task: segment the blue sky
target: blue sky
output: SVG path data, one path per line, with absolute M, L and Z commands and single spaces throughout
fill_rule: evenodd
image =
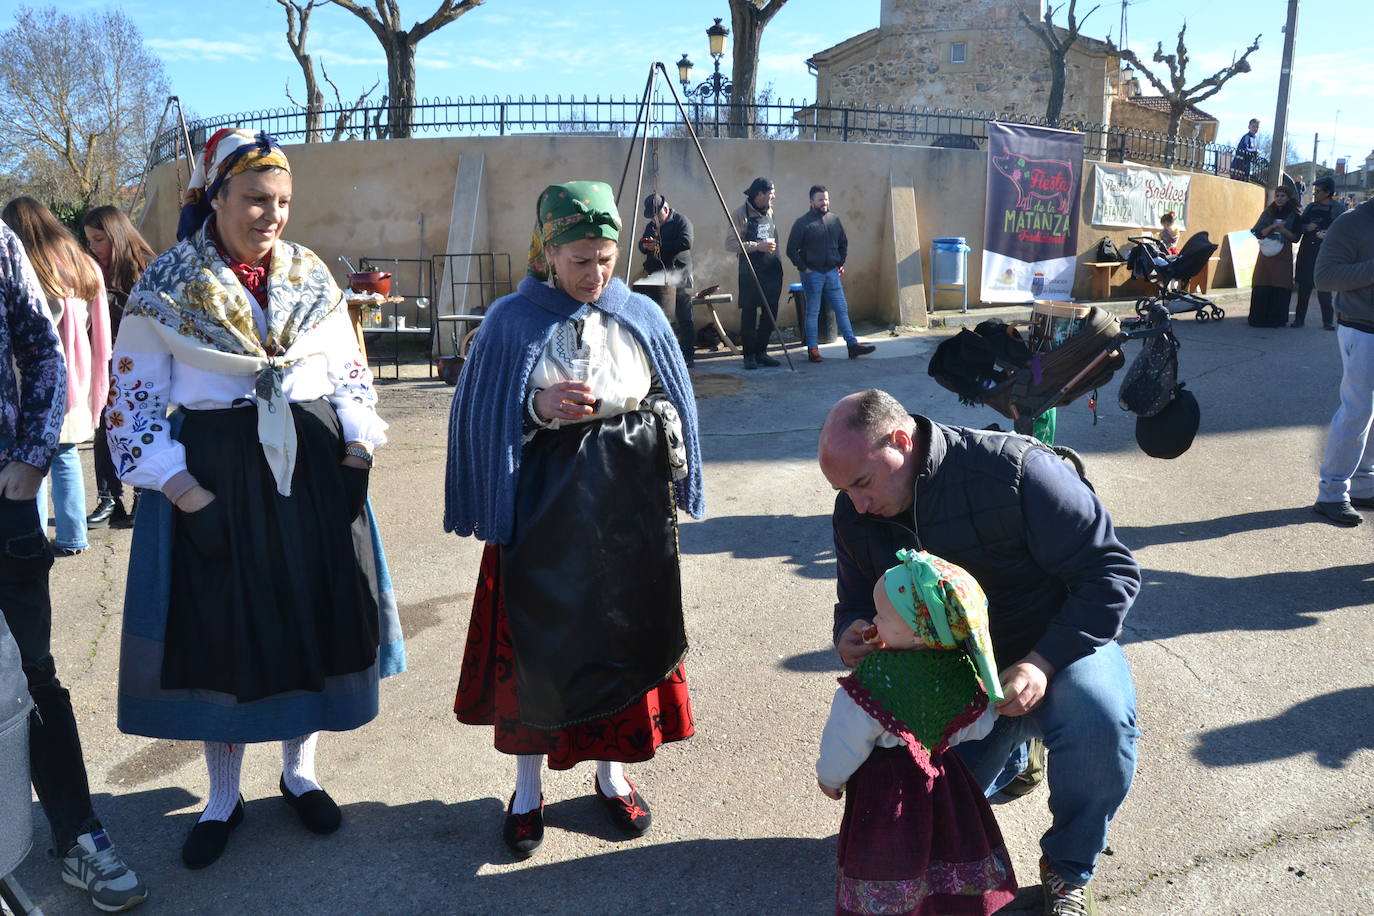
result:
M 417 85 L 422 96 L 638 95 L 652 59 L 672 64 L 685 51 L 696 64 L 698 79 L 710 69 L 704 30 L 717 15 L 729 21 L 725 0 L 490 0 L 419 44 Z M 275 0 L 130 0 L 119 5 L 139 25 L 149 46 L 164 60 L 174 92 L 197 114 L 212 115 L 288 105 L 284 85 L 301 97 L 301 73 L 285 42 L 285 12 Z M 1220 139 L 1234 144 L 1251 116 L 1262 118 L 1264 133 L 1272 129 L 1287 0 L 1129 0 L 1127 40 L 1147 61 L 1158 40 L 1171 52 L 1179 27 L 1187 17 L 1191 83 L 1225 65 L 1259 33 L 1263 36 L 1250 74 L 1239 76 L 1202 107 L 1221 121 Z M 1314 131 L 1321 135 L 1320 159 L 1334 162 L 1333 151 L 1361 162 L 1374 148 L 1374 108 L 1369 99 L 1374 80 L 1367 14 L 1356 0 L 1305 0 L 1300 16 L 1289 129 L 1305 159 L 1310 155 Z M 790 0 L 765 31 L 760 63 L 760 85 L 771 83 L 779 98 L 812 99 L 816 88 L 803 63 L 808 56 L 878 24 L 880 0 Z M 379 45 L 361 21 L 332 4 L 314 11 L 309 45 L 348 99 L 380 79 L 385 89 L 385 62 Z M 1120 36 L 1121 6 L 1107 1 L 1088 18 L 1084 33 L 1093 37 Z M 430 15 L 439 0 L 400 0 L 407 24 Z M 104 7 L 97 0 L 60 0 L 55 5 L 71 13 Z M 0 24 L 7 27 L 19 2 L 0 0 Z

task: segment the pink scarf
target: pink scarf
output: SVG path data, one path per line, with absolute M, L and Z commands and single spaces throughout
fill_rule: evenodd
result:
M 99 284 L 97 294 L 87 304 L 89 330 L 79 327 L 73 309 L 64 307 L 58 329 L 67 369 L 67 412 L 71 411 L 83 396 L 89 398 L 89 406 L 93 420 L 98 419 L 106 404 L 110 379 L 108 368 L 111 354 L 110 324 L 103 275 L 99 266 L 92 262 Z

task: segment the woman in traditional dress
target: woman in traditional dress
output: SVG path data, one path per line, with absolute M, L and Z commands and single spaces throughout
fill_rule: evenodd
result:
M 111 337 L 117 335 L 120 320 L 130 292 L 155 254 L 124 212 L 113 206 L 101 206 L 88 211 L 81 223 L 87 250 L 101 268 L 105 286 Z M 132 523 L 132 511 L 123 505 L 123 488 L 110 455 L 102 410 L 94 441 L 94 466 L 98 500 L 95 508 L 86 520 L 88 528 L 111 527 L 129 527 Z M 103 374 L 109 378 L 108 365 Z
M 1287 325 L 1289 303 L 1292 296 L 1294 270 L 1293 243 L 1299 236 L 1299 211 L 1285 185 L 1274 188 L 1273 202 L 1262 212 L 1251 231 L 1261 242 L 1261 251 L 1257 257 L 1253 274 L 1249 324 L 1256 327 L 1283 327 Z M 1279 243 L 1276 251 L 1268 254 L 1263 249 L 1274 244 L 1271 239 Z
M 340 291 L 317 255 L 281 238 L 291 203 L 292 177 L 285 154 L 265 133 L 223 130 L 212 137 L 195 167 L 178 232 L 182 241 L 150 264 L 128 299 L 115 350 L 112 398 L 106 415 L 111 452 L 123 482 L 145 489 L 135 526 L 126 593 L 120 673 L 119 728 L 129 734 L 203 742 L 209 775 L 209 802 L 182 848 L 183 863 L 195 869 L 217 860 L 245 813 L 238 782 L 246 743 L 282 742 L 281 794 L 308 830 L 329 834 L 342 822 L 338 807 L 316 780 L 314 761 L 317 732 L 356 729 L 377 715 L 379 678 L 403 669 L 403 651 L 385 563 L 366 495 L 373 448 L 386 442 L 370 374 L 357 344 Z
M 494 725 L 496 750 L 516 756 L 516 779 L 503 827 L 504 842 L 515 855 L 530 855 L 544 837 L 541 766 L 562 770 L 588 759 L 598 761 L 592 789 L 614 823 L 629 835 L 640 835 L 651 825 L 650 805 L 624 774 L 622 764 L 650 760 L 659 744 L 687 738 L 694 730 L 682 661 L 686 650 L 677 549 L 676 507 L 700 517 L 704 509 L 693 393 L 677 340 L 658 306 L 613 278 L 621 222 L 608 184 L 575 181 L 548 187 L 538 199 L 528 278 L 488 311 L 458 385 L 451 411 L 445 528 L 486 541 L 455 704 L 457 719 L 468 724 Z
M 57 452 L 37 498 L 41 520 L 47 519 L 47 497 L 50 481 L 56 534 L 52 546 L 57 556 L 72 556 L 88 550 L 84 474 L 77 446 L 92 439 L 108 393 L 111 338 L 102 274 L 94 261 L 81 248 L 74 237 L 46 207 L 29 197 L 19 197 L 9 202 L 3 210 L 3 220 L 20 239 L 44 290 L 62 347 L 68 377 L 67 404 Z

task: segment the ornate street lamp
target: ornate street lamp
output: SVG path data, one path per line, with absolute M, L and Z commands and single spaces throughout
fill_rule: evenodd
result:
M 680 81 L 683 87 L 684 95 L 698 104 L 712 99 L 715 113 L 715 137 L 720 137 L 720 105 L 722 98 L 729 102 L 733 87 L 731 81 L 721 73 L 720 65 L 724 52 L 725 40 L 729 34 L 729 29 L 723 26 L 721 18 L 715 18 L 714 24 L 706 29 L 709 45 L 709 51 L 713 60 L 713 74 L 696 86 L 690 86 L 691 72 L 693 65 L 685 53 L 677 63 Z

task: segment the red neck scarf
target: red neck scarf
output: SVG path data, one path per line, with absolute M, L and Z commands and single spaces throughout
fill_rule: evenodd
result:
M 254 266 L 233 257 L 223 245 L 218 235 L 217 227 L 212 219 L 207 228 L 207 234 L 222 259 L 262 309 L 266 310 L 268 302 L 268 293 L 267 276 L 270 268 L 271 252 L 264 256 L 258 265 Z

